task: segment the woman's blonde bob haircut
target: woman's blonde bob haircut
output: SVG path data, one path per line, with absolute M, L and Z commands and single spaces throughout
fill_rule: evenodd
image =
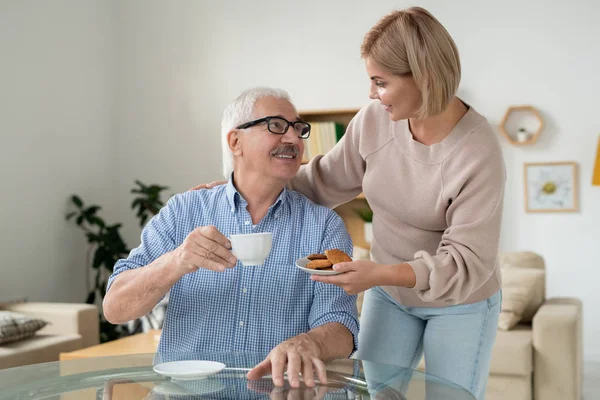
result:
M 460 82 L 461 74 L 460 60 L 457 48 L 453 40 L 447 31 L 436 18 L 426 10 L 420 7 L 413 7 L 393 12 L 383 17 L 366 35 L 361 47 L 361 56 L 365 59 L 370 59 L 387 72 L 397 75 L 404 75 L 411 74 L 421 92 L 422 100 L 421 106 L 417 113 L 417 118 L 422 119 L 442 113 L 446 109 L 456 93 Z

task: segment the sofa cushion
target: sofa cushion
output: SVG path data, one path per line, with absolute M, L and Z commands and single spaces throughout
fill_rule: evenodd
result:
M 544 259 L 538 254 L 531 252 L 508 252 L 500 254 L 500 266 L 503 272 L 508 269 L 526 270 L 531 271 L 531 270 L 542 271 L 536 273 L 541 274 L 533 286 L 529 287 L 529 291 L 530 297 L 527 305 L 523 311 L 520 321 L 526 323 L 532 322 L 533 317 L 545 300 L 545 266 Z M 503 276 L 503 280 L 512 278 L 509 274 L 508 278 Z
M 533 338 L 531 326 L 527 325 L 517 325 L 514 329 L 507 331 L 498 330 L 495 344 L 493 348 L 490 370 L 490 374 L 497 374 L 525 376 L 529 376 L 533 370 Z
M 29 338 L 6 344 L 0 347 L 0 369 L 45 362 L 58 361 L 60 352 L 69 352 L 77 350 L 81 348 L 83 343 L 81 336 L 76 334 L 68 335 L 49 335 L 37 334 Z
M 486 400 L 532 400 L 532 376 L 519 376 L 494 374 L 489 377 L 485 397 Z
M 21 314 L 9 311 L 0 311 L 0 344 L 12 342 L 33 336 L 38 331 L 48 324 L 48 322 L 38 318 L 35 318 Z
M 544 270 L 524 268 L 502 268 L 502 303 L 498 326 L 502 330 L 509 330 L 522 320 L 526 309 L 534 302 L 537 304 L 538 296 L 540 288 L 543 284 L 545 277 Z

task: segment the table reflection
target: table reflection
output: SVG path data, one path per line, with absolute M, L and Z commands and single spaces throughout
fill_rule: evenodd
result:
M 135 355 L 66 361 L 0 370 L 0 399 L 55 399 L 68 400 L 101 399 L 106 400 L 141 399 L 227 399 L 324 400 L 328 399 L 427 400 L 473 400 L 472 396 L 464 389 L 438 378 L 403 367 L 351 359 L 337 360 L 327 364 L 327 383 L 316 382 L 316 386 L 311 388 L 303 384 L 298 388 L 292 388 L 287 381 L 283 387 L 276 387 L 269 376 L 251 382 L 245 375 L 265 358 L 267 354 L 253 353 L 179 353 L 169 354 Z M 152 367 L 158 363 L 184 360 L 208 360 L 223 362 L 227 367 L 214 375 L 194 380 L 177 380 L 157 374 Z

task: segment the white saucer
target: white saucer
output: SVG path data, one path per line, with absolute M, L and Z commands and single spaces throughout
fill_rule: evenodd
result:
M 220 362 L 201 360 L 184 360 L 182 361 L 177 361 L 162 363 L 154 366 L 153 369 L 156 373 L 179 380 L 193 380 L 202 379 L 206 377 L 217 373 L 224 369 L 226 365 Z
M 330 270 L 314 270 L 316 269 L 305 268 L 305 266 L 311 261 L 307 259 L 309 258 L 304 257 L 302 258 L 297 260 L 296 262 L 296 266 L 300 269 L 310 274 L 319 275 L 337 275 L 343 273 L 341 272 Z

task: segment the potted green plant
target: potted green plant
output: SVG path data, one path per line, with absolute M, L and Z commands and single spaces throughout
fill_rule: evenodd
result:
M 120 234 L 121 223 L 109 224 L 97 214 L 102 208 L 97 205 L 87 206 L 79 196 L 72 195 L 70 201 L 76 210 L 65 215 L 67 220 L 74 218 L 77 226 L 85 233 L 89 246 L 88 255 L 88 274 L 93 273 L 93 278 L 86 280 L 88 292 L 87 303 L 98 305 L 100 309 L 105 295 L 108 278 L 113 271 L 115 263 L 120 259 L 127 257 L 130 251 Z M 169 188 L 164 186 L 154 185 L 146 186 L 142 182 L 135 180 L 137 187 L 130 191 L 138 196 L 131 203 L 131 208 L 137 211 L 136 215 L 140 220 L 140 226 L 144 226 L 147 219 L 156 214 L 164 204 L 160 198 L 162 191 Z M 100 340 L 104 342 L 116 339 L 128 333 L 124 327 L 108 323 L 100 311 Z
M 371 208 L 367 205 L 366 207 L 355 210 L 358 216 L 363 220 L 364 224 L 364 237 L 366 242 L 371 243 L 373 236 L 372 226 L 373 212 Z
M 522 128 L 519 128 L 517 135 L 517 140 L 522 143 L 527 141 L 529 138 L 529 134 L 525 128 L 521 127 Z

